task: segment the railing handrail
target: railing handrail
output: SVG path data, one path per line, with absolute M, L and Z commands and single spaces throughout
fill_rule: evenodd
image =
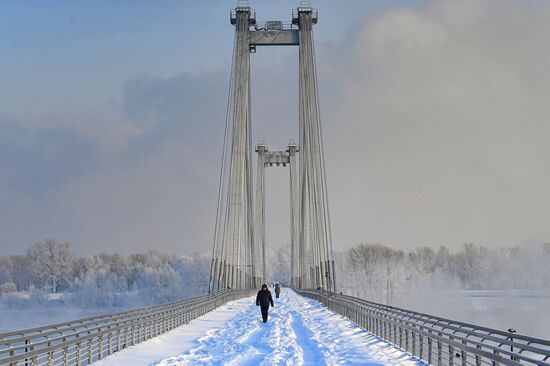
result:
M 98 326 L 94 328 L 84 329 L 70 335 L 74 339 L 63 341 L 69 335 L 63 335 L 53 338 L 35 343 L 29 343 L 10 348 L 10 350 L 19 350 L 32 347 L 30 346 L 38 346 L 46 344 L 49 342 L 64 341 L 63 342 L 51 347 L 52 350 L 56 350 L 86 339 L 96 337 L 99 335 L 107 334 L 124 327 L 122 323 L 126 323 L 131 322 L 132 325 L 139 325 L 149 322 L 143 318 L 137 318 L 135 323 L 131 319 L 116 323 L 103 326 Z M 154 316 L 155 320 L 161 320 L 170 316 L 171 315 L 163 315 L 158 312 L 158 316 Z M 85 334 L 84 333 L 98 331 L 94 333 Z M 108 329 L 101 330 L 101 328 L 106 328 Z M 25 357 L 29 357 L 28 353 Z
M 195 297 L 176 300 L 165 303 L 153 305 L 146 307 L 142 307 L 111 313 L 106 313 L 77 319 L 64 322 L 55 323 L 42 326 L 6 332 L 0 333 L 0 344 L 6 338 L 11 336 L 36 332 L 40 332 L 44 330 L 66 326 L 82 324 L 88 321 L 93 321 L 106 318 L 112 318 L 127 315 L 132 313 L 147 312 L 151 311 L 155 309 L 167 307 L 182 304 L 189 301 L 200 300 L 212 296 L 212 294 L 206 294 Z
M 393 314 L 388 310 L 377 310 L 380 311 L 386 311 L 392 317 L 398 317 L 403 316 L 400 320 L 406 321 L 418 325 L 419 321 L 423 320 L 423 325 L 429 323 L 435 326 L 442 328 L 438 331 L 442 331 L 450 335 L 455 336 L 457 332 L 478 337 L 482 335 L 476 332 L 475 326 L 465 323 L 470 329 L 461 328 L 456 326 L 457 322 L 452 322 L 444 324 L 440 324 L 435 316 L 432 318 L 425 319 L 415 318 L 411 316 L 407 318 L 404 317 L 402 313 Z M 550 341 L 543 340 L 540 343 L 535 341 L 539 339 L 525 336 L 521 337 L 521 336 L 516 337 L 509 333 L 504 333 L 497 330 L 493 330 L 487 334 L 483 334 L 483 339 L 493 341 L 503 345 L 515 346 L 518 345 L 517 341 L 511 340 L 515 338 L 524 340 L 526 337 L 530 340 L 528 344 L 520 343 L 525 349 L 533 352 L 540 351 L 544 352 L 544 354 L 550 356 L 550 350 L 547 350 L 530 346 L 531 343 L 545 345 L 550 345 Z M 507 337 L 505 338 L 495 337 L 495 335 L 502 335 Z M 445 332 L 452 329 L 453 333 Z M 361 303 L 362 299 L 356 299 Z M 486 330 L 492 328 L 483 328 Z M 422 314 L 423 317 L 428 315 Z
M 382 309 L 385 309 L 393 311 L 397 311 L 408 314 L 414 314 L 427 317 L 430 319 L 435 319 L 439 321 L 446 322 L 450 325 L 453 324 L 463 326 L 470 327 L 476 330 L 491 332 L 491 334 L 497 334 L 517 339 L 521 339 L 526 341 L 550 346 L 550 340 L 529 336 L 523 335 L 516 333 L 512 333 L 492 328 L 472 324 L 454 320 L 438 316 L 428 314 L 416 311 L 388 305 L 377 303 L 367 300 L 354 297 L 347 295 L 337 295 L 341 296 L 359 300 L 370 305 L 376 306 Z
M 2 338 L 2 334 L 0 334 L 0 346 L 27 339 L 31 336 L 36 337 L 46 337 L 53 334 L 63 333 L 65 331 L 75 330 L 75 328 L 86 328 L 100 324 L 111 324 L 119 319 L 129 320 L 135 318 L 146 317 L 161 311 L 177 310 L 183 307 L 190 308 L 201 302 L 207 301 L 212 296 L 201 296 L 195 298 L 185 299 L 175 302 L 167 303 L 162 306 L 156 305 L 149 308 L 142 308 L 132 311 L 128 311 L 110 314 L 103 314 L 96 317 L 89 317 L 85 319 L 90 321 L 82 322 L 83 319 L 70 321 L 63 323 L 58 323 L 53 325 L 40 327 L 39 333 L 31 329 L 31 333 L 26 330 L 10 332 L 11 335 L 17 335 L 20 337 L 14 338 Z
M 522 354 L 523 351 L 528 351 L 548 357 L 550 353 L 546 350 L 519 343 L 510 342 L 506 345 L 515 346 L 522 349 L 520 352 L 513 352 L 500 348 L 503 344 L 499 338 L 490 337 L 489 335 L 484 335 L 474 334 L 474 336 L 483 340 L 477 341 L 473 339 L 468 339 L 468 336 L 473 334 L 473 333 L 463 337 L 454 332 L 450 333 L 443 328 L 438 330 L 424 324 L 419 325 L 418 323 L 396 317 L 395 315 L 384 313 L 384 316 L 388 319 L 391 324 L 395 324 L 412 331 L 419 332 L 426 336 L 430 336 L 439 340 L 445 339 L 446 343 L 458 348 L 470 349 L 472 348 L 461 345 L 457 345 L 454 339 L 463 340 L 467 340 L 468 343 L 477 346 L 483 346 L 495 352 L 496 351 L 511 356 L 515 356 L 526 361 L 539 365 L 547 365 L 547 363 L 527 357 Z M 491 340 L 500 344 L 497 346 L 485 343 L 482 342 L 485 340 Z M 512 365 L 516 365 L 516 363 L 510 363 L 509 360 L 502 360 L 503 363 Z M 439 336 L 435 336 L 429 332 L 435 330 Z M 464 333 L 460 328 L 456 331 Z M 442 336 L 447 336 L 447 338 L 443 338 Z M 420 327 L 420 330 L 415 329 Z
M 120 322 L 106 323 L 103 325 L 98 325 L 94 322 L 94 327 L 88 328 L 89 324 L 84 325 L 84 328 L 80 327 L 72 327 L 71 329 L 73 332 L 69 335 L 74 336 L 79 336 L 80 334 L 92 332 L 98 330 L 97 334 L 102 333 L 101 328 L 115 328 L 119 327 L 123 324 L 130 323 L 134 325 L 138 325 L 153 319 L 157 320 L 171 316 L 164 311 L 122 319 Z M 48 342 L 59 340 L 67 336 L 61 331 L 50 331 L 52 332 L 36 334 L 35 338 L 44 338 L 50 335 L 59 334 L 61 335 L 56 338 L 50 338 L 36 342 L 22 344 L 14 347 L 10 347 L 10 350 L 16 350 L 27 348 L 31 346 L 39 346 L 47 343 Z M 10 339 L 10 343 L 22 342 L 29 339 L 29 337 L 22 337 L 18 339 Z M 186 308 L 186 310 L 192 310 L 196 307 L 200 306 L 199 303 Z M 5 343 L 0 343 L 1 344 L 7 344 Z M 210 301 L 211 299 L 206 300 Z
M 168 331 L 212 310 L 228 301 L 252 295 L 250 291 L 224 291 L 147 307 L 98 315 L 45 326 L 7 332 L 0 334 L 0 365 L 9 364 L 16 364 L 23 361 L 27 364 L 67 365 L 73 364 L 72 360 L 76 359 L 78 365 L 94 362 L 107 354 L 111 354 L 125 348 Z
M 429 350 L 429 364 L 432 360 L 433 341 L 437 342 L 438 364 L 441 364 L 442 354 L 446 355 L 451 365 L 455 357 L 463 357 L 462 364 L 467 365 L 470 357 L 476 360 L 470 364 L 480 365 L 481 363 L 512 365 L 528 364 L 535 365 L 549 365 L 550 353 L 550 340 L 509 333 L 498 330 L 466 323 L 418 312 L 381 304 L 350 296 L 315 290 L 296 290 L 299 294 L 319 300 L 327 307 L 351 319 L 367 330 L 388 341 L 402 346 L 403 334 L 405 331 L 405 349 L 408 349 L 409 339 L 413 344 L 411 353 L 418 358 L 426 360 L 422 352 L 425 348 Z M 414 348 L 417 341 L 421 344 L 420 352 Z M 446 353 L 442 350 L 442 343 L 449 348 Z M 461 351 L 455 355 L 453 350 Z

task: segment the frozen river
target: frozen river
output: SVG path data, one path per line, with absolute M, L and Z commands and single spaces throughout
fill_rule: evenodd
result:
M 418 311 L 451 319 L 502 330 L 506 330 L 510 328 L 516 329 L 518 333 L 550 340 L 550 291 L 454 291 L 436 294 L 420 294 L 403 298 L 399 306 L 409 309 Z

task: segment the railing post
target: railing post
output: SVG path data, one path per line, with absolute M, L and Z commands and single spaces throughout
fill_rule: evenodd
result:
M 93 340 L 94 339 L 90 338 L 88 340 L 88 364 L 91 364 L 92 362 L 92 344 Z M 89 334 L 91 334 L 90 330 L 88 333 Z
M 467 364 L 467 354 L 465 350 L 463 348 L 461 351 L 462 366 L 466 366 Z M 467 346 L 467 342 L 466 340 L 462 340 L 462 344 L 466 347 Z
M 111 355 L 112 353 L 112 332 L 109 332 L 107 338 L 108 336 L 108 355 Z
M 448 345 L 449 359 L 449 366 L 453 366 L 454 360 L 454 347 L 450 345 Z M 449 336 L 450 341 L 451 340 L 454 340 L 454 338 L 453 336 Z
M 492 364 L 494 365 L 492 366 L 498 366 L 499 364 L 500 363 L 496 360 L 493 360 Z M 499 357 L 499 352 L 498 350 L 494 350 L 493 352 L 496 357 Z
M 101 333 L 98 337 L 98 358 L 101 359 L 103 358 L 103 336 Z M 101 328 L 99 328 L 98 331 L 101 332 Z
M 29 339 L 25 339 L 24 344 L 27 345 L 31 342 L 30 341 Z M 25 366 L 28 366 L 28 361 L 29 361 L 27 357 L 25 360 Z M 29 351 L 28 347 L 25 347 L 24 351 L 25 353 L 29 352 Z
M 81 366 L 81 342 L 77 342 L 76 345 L 76 364 L 77 366 Z M 77 339 L 79 336 L 80 335 L 77 335 Z
M 482 362 L 481 361 L 481 356 L 478 354 L 477 353 L 475 357 L 476 361 L 476 366 L 481 366 Z M 482 349 L 481 345 L 477 344 L 479 345 L 476 345 L 476 349 L 480 350 Z
M 442 342 L 438 339 L 437 343 L 438 353 L 438 357 L 437 355 L 438 361 L 438 366 L 441 366 L 442 364 Z M 442 333 L 438 333 L 438 335 L 441 339 L 442 336 Z
M 416 353 L 416 333 L 413 331 L 411 331 L 412 340 L 411 338 L 412 346 L 412 354 L 415 355 Z
M 16 351 L 15 350 L 11 350 L 9 353 L 10 356 L 12 357 L 16 355 Z M 10 366 L 17 366 L 17 362 L 12 362 L 11 361 Z
M 373 325 L 372 324 L 372 315 L 370 311 L 368 311 L 367 310 L 366 315 L 367 331 L 372 332 Z
M 432 352 L 433 348 L 432 344 L 432 340 L 431 335 L 428 339 L 428 364 L 432 364 Z M 432 333 L 431 329 L 430 331 L 429 329 L 429 333 Z
M 32 356 L 31 359 L 31 366 L 35 366 L 37 363 L 37 356 Z M 31 352 L 34 351 L 35 348 L 33 344 L 32 346 L 31 344 L 30 349 Z
M 47 358 L 48 366 L 53 366 L 53 351 L 49 350 L 51 351 L 48 351 Z M 52 345 L 52 342 L 50 341 L 47 342 L 47 346 L 49 349 Z
M 419 358 L 422 359 L 423 359 L 423 347 L 424 349 L 423 340 L 423 335 L 421 334 L 420 333 L 418 337 L 419 339 L 419 347 L 420 345 L 419 354 Z M 413 344 L 413 349 L 414 347 L 414 342 Z
M 118 328 L 117 331 L 117 352 L 121 350 L 121 333 L 122 329 L 120 328 Z
M 64 346 L 63 349 L 63 366 L 68 366 L 68 346 Z M 65 343 L 67 338 L 63 337 L 62 340 L 63 343 Z

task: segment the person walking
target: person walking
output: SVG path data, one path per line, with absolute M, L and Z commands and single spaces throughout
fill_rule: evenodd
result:
M 279 297 L 281 290 L 279 283 L 277 283 L 276 282 L 275 287 L 276 298 L 280 298 Z
M 263 322 L 264 323 L 266 323 L 268 318 L 268 314 L 269 306 L 273 307 L 274 305 L 273 299 L 271 293 L 268 289 L 267 285 L 263 284 L 261 289 L 258 293 L 256 299 L 256 305 L 261 307 L 261 311 Z

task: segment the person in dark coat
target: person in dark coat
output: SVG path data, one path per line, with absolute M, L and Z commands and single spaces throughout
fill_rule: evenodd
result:
M 279 298 L 281 290 L 279 283 L 276 283 L 275 286 L 275 290 L 276 298 Z
M 261 311 L 263 322 L 266 323 L 268 318 L 268 316 L 269 304 L 272 308 L 274 305 L 273 299 L 271 293 L 268 289 L 267 285 L 263 283 L 261 290 L 258 292 L 256 300 L 256 305 L 261 307 Z

